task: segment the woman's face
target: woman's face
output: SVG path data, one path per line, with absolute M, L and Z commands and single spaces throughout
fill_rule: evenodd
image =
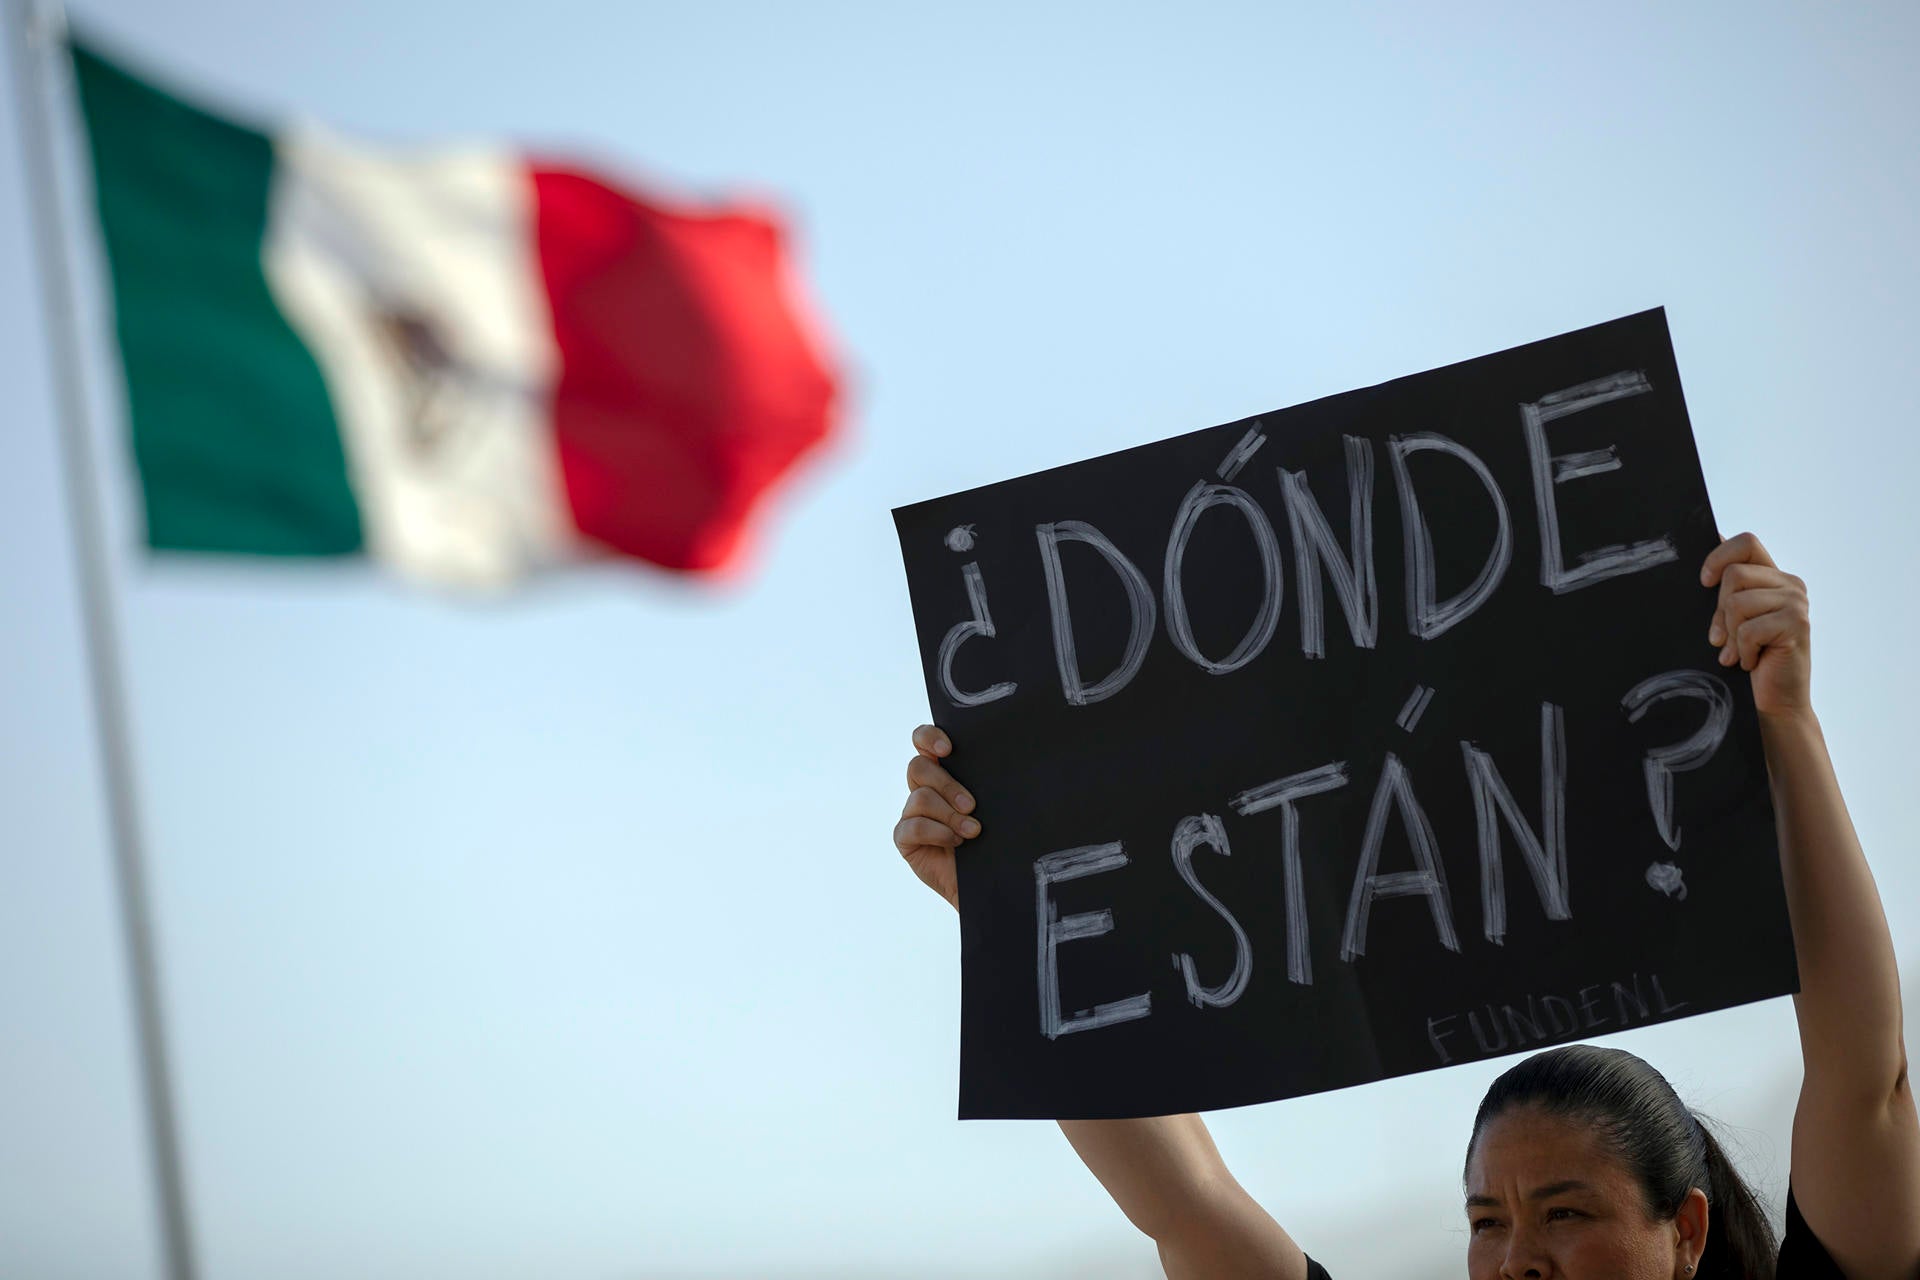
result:
M 1696 1189 L 1672 1219 L 1654 1216 L 1636 1179 L 1590 1125 L 1520 1106 L 1485 1123 L 1466 1170 L 1466 1191 L 1470 1280 L 1688 1280 L 1688 1264 L 1697 1264 L 1706 1230 L 1706 1197 Z

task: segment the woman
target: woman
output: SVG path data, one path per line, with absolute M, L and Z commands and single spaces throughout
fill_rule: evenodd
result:
M 1722 664 L 1750 672 L 1772 783 L 1781 859 L 1801 982 L 1795 1002 L 1805 1072 L 1793 1126 L 1786 1238 L 1776 1261 L 1772 1233 L 1751 1192 L 1661 1075 L 1629 1053 L 1570 1045 L 1528 1058 L 1494 1082 L 1474 1122 L 1463 1178 L 1472 1280 L 1682 1280 L 1841 1277 L 1851 1280 L 1920 1280 L 1920 1127 L 1908 1078 L 1895 954 L 1877 892 L 1842 799 L 1810 700 L 1809 620 L 1804 582 L 1778 569 L 1756 538 L 1747 533 L 1720 544 L 1702 565 L 1701 582 L 1719 590 L 1707 637 Z M 1133 1223 L 1155 1240 L 1168 1277 L 1324 1278 L 1326 1274 L 1231 1177 L 1198 1115 L 1060 1123 L 1068 1139 Z M 896 845 L 919 877 L 957 907 L 955 850 L 981 830 L 974 800 L 938 763 L 952 748 L 941 730 L 922 725 L 908 772 L 910 795 L 895 833 Z

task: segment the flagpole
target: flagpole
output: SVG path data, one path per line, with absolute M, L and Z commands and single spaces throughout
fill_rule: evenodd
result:
M 54 353 L 56 393 L 68 515 L 77 559 L 86 655 L 103 772 L 119 910 L 130 977 L 149 1151 L 156 1189 L 167 1280 L 193 1280 L 197 1274 L 173 1103 L 174 1096 L 162 1015 L 162 994 L 144 869 L 124 690 L 117 658 L 119 651 L 83 387 L 72 281 L 61 219 L 52 133 L 46 113 L 45 48 L 65 32 L 64 17 L 57 7 L 36 6 L 35 0 L 8 0 L 28 203 L 34 230 L 48 339 Z

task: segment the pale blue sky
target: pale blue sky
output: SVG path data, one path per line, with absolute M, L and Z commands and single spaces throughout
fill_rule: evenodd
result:
M 844 441 L 783 496 L 756 572 L 718 592 L 634 568 L 581 571 L 494 606 L 429 596 L 365 569 L 144 560 L 135 550 L 124 450 L 108 450 L 120 606 L 196 1221 L 208 1277 L 1152 1276 L 1154 1259 L 1048 1124 L 956 1123 L 956 926 L 890 850 L 909 729 L 927 713 L 889 507 L 1479 354 L 1664 303 L 1721 525 L 1755 528 L 1814 593 L 1817 698 L 1913 984 L 1920 981 L 1920 894 L 1911 749 L 1915 421 L 1920 10 L 1911 5 L 1024 5 L 237 2 L 97 0 L 80 15 L 181 86 L 264 119 L 299 113 L 381 138 L 508 136 L 686 190 L 771 189 L 794 213 L 814 290 L 854 370 L 854 407 Z M 46 1278 L 152 1276 L 153 1232 L 50 406 L 10 94 L 0 109 L 0 348 L 13 409 L 0 450 L 0 725 L 0 1275 Z M 1488 1064 L 1221 1115 L 1214 1128 L 1240 1177 L 1338 1275 L 1459 1275 L 1458 1159 Z M 1704 1109 L 1734 1122 L 1750 1173 L 1778 1199 L 1797 1061 L 1789 1004 L 1779 1001 L 1623 1036 Z M 97 295 L 86 324 L 102 438 L 120 431 Z

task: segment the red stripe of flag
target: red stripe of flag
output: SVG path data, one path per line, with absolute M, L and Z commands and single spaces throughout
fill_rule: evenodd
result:
M 838 381 L 824 349 L 794 299 L 779 221 L 769 212 L 737 208 L 705 213 L 675 210 L 615 189 L 577 171 L 535 168 L 537 246 L 561 362 L 552 411 L 561 470 L 576 525 L 584 536 L 607 547 L 675 569 L 716 570 L 734 559 L 755 506 L 791 465 L 834 430 Z

